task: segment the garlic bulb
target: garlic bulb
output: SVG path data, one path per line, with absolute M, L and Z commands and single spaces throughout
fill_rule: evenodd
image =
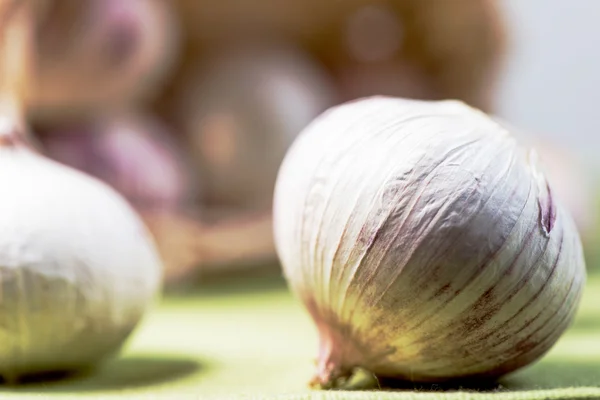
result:
M 424 381 L 480 377 L 495 378 L 537 360 L 558 340 L 573 318 L 585 280 L 585 268 L 579 235 L 570 216 L 554 197 L 542 172 L 536 167 L 535 152 L 525 152 L 505 129 L 482 113 L 458 101 L 433 102 L 376 97 L 344 104 L 327 111 L 305 129 L 290 149 L 279 172 L 274 199 L 274 222 L 276 247 L 291 288 L 304 303 L 319 330 L 320 344 L 315 382 L 323 387 L 333 387 L 359 367 L 379 376 Z
M 0 181 L 3 191 L 0 201 L 0 268 L 1 320 L 0 374 L 8 379 L 41 372 L 72 370 L 87 367 L 116 352 L 134 328 L 159 291 L 161 279 L 161 265 L 155 248 L 144 225 L 124 199 L 104 183 L 39 155 L 23 145 L 8 118 L 0 121 Z

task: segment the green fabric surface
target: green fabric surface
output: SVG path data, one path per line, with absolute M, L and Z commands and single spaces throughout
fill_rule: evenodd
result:
M 157 308 L 147 317 L 129 342 L 121 357 L 107 363 L 94 372 L 61 380 L 29 383 L 14 387 L 0 387 L 0 399 L 51 398 L 107 398 L 116 397 L 124 399 L 185 398 L 298 399 L 396 399 L 400 400 L 445 399 L 459 400 L 476 399 L 600 399 L 600 277 L 590 277 L 583 302 L 574 325 L 549 354 L 539 362 L 501 380 L 499 386 L 491 390 L 463 389 L 443 390 L 434 386 L 426 388 L 416 385 L 412 389 L 351 392 L 309 390 L 306 385 L 312 373 L 317 338 L 313 325 L 301 306 L 292 298 L 280 278 L 257 277 L 234 283 L 224 283 L 200 286 L 197 293 L 165 298 Z

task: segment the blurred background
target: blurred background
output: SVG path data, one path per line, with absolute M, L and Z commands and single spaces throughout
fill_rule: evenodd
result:
M 34 80 L 27 93 L 27 112 L 41 150 L 50 157 L 100 178 L 125 195 L 143 217 L 156 240 L 165 265 L 167 289 L 177 290 L 217 276 L 236 276 L 240 273 L 279 273 L 271 231 L 271 197 L 279 164 L 298 133 L 325 109 L 350 99 L 379 94 L 425 99 L 459 99 L 505 120 L 525 144 L 536 147 L 556 192 L 572 211 L 584 241 L 590 266 L 594 265 L 598 206 L 596 185 L 600 162 L 594 153 L 600 145 L 600 122 L 593 108 L 600 100 L 600 58 L 593 45 L 600 32 L 596 19 L 600 4 L 586 0 L 573 0 L 566 9 L 558 0 L 394 0 L 300 1 L 256 0 L 251 2 L 194 0 L 37 0 Z
M 597 169 L 600 165 L 600 160 L 596 154 L 600 144 L 600 138 L 597 134 L 600 128 L 595 105 L 600 101 L 600 77 L 597 72 L 600 68 L 600 56 L 594 48 L 595 39 L 600 37 L 600 27 L 595 21 L 600 12 L 600 3 L 583 0 L 573 0 L 566 9 L 560 1 L 529 0 L 525 2 L 517 0 L 502 0 L 500 4 L 509 33 L 512 37 L 511 47 L 497 96 L 499 100 L 499 113 L 519 126 L 535 129 L 544 137 L 550 138 L 568 149 L 578 153 L 584 162 Z

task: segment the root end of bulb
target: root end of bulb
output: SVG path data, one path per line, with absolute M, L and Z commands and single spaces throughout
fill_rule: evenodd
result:
M 316 364 L 317 370 L 314 378 L 310 381 L 309 386 L 314 389 L 333 390 L 366 390 L 379 388 L 379 382 L 376 375 L 359 364 L 364 358 L 360 349 L 352 339 L 352 335 L 345 329 L 339 326 L 334 327 L 330 324 L 317 323 L 320 327 L 320 338 L 319 353 Z
M 371 372 L 361 367 L 357 367 L 350 369 L 344 369 L 338 368 L 333 365 L 328 365 L 325 369 L 318 371 L 314 378 L 309 383 L 310 389 L 333 390 L 369 390 L 381 388 L 378 378 Z

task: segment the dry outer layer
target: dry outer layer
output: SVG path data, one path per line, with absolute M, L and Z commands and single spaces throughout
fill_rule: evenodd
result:
M 513 400 L 600 399 L 600 348 L 597 344 L 600 332 L 600 276 L 591 276 L 575 324 L 546 357 L 532 366 L 501 380 L 498 388 L 445 391 L 442 386 L 409 385 L 409 389 L 397 390 L 349 392 L 343 391 L 310 391 L 306 384 L 313 371 L 317 336 L 310 320 L 300 304 L 294 301 L 279 278 L 246 278 L 235 284 L 217 284 L 200 288 L 193 295 L 165 299 L 160 307 L 151 313 L 134 335 L 123 357 L 108 364 L 95 374 L 56 382 L 32 384 L 14 388 L 0 387 L 0 399 L 92 399 L 280 399 L 367 400 L 374 399 L 407 400 Z
M 355 367 L 363 367 L 380 376 L 399 376 L 426 381 L 500 376 L 535 361 L 549 349 L 572 320 L 585 278 L 583 256 L 575 226 L 562 205 L 556 201 L 541 171 L 536 166 L 535 153 L 522 150 L 508 132 L 479 112 L 457 102 L 423 102 L 392 98 L 376 97 L 342 105 L 328 111 L 306 128 L 289 151 L 280 170 L 274 202 L 274 220 L 276 247 L 291 287 L 305 303 L 321 332 L 322 341 L 316 380 L 326 387 Z
M 0 375 L 10 380 L 23 374 L 86 367 L 118 349 L 154 299 L 160 287 L 161 266 L 147 230 L 125 200 L 102 183 L 74 170 L 36 155 L 25 148 L 0 148 L 0 181 L 5 191 L 0 203 L 3 211 L 0 215 L 0 353 Z

